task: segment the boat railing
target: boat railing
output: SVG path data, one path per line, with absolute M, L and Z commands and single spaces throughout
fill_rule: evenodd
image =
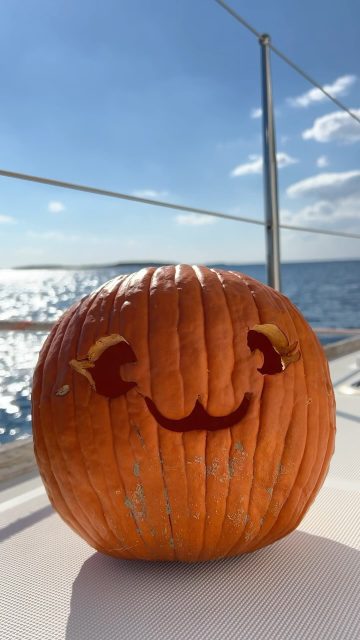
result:
M 0 331 L 21 331 L 44 332 L 49 332 L 55 324 L 55 322 L 47 321 L 23 320 L 10 320 L 6 321 L 0 321 Z M 320 335 L 332 335 L 355 336 L 360 336 L 360 329 L 354 328 L 313 327 L 314 332 Z
M 360 350 L 360 329 L 354 328 L 313 327 L 314 332 L 319 336 L 337 337 L 337 341 L 322 345 L 327 358 L 329 361 L 341 356 Z M 51 331 L 55 323 L 50 321 L 16 320 L 0 321 L 0 332 L 4 331 L 15 332 L 28 332 L 47 333 Z

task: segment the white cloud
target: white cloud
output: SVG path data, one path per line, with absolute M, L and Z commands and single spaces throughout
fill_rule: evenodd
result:
M 252 174 L 260 174 L 262 171 L 263 161 L 262 156 L 256 155 L 250 155 L 249 158 L 250 162 L 239 165 L 231 171 L 231 176 L 235 177 L 240 176 Z
M 298 159 L 294 158 L 290 156 L 284 152 L 280 152 L 276 154 L 277 162 L 277 164 L 279 169 L 284 168 L 293 164 L 294 164 L 298 163 Z
M 216 222 L 215 217 L 209 216 L 202 214 L 191 213 L 187 214 L 179 214 L 175 217 L 177 224 L 184 225 L 195 226 L 212 224 Z
M 138 190 L 133 192 L 133 195 L 140 198 L 149 199 L 160 199 L 165 197 L 169 195 L 170 194 L 166 191 L 159 191 L 148 189 L 144 189 L 146 190 Z
M 13 217 L 6 215 L 0 214 L 0 224 L 12 224 L 16 222 L 16 221 Z
M 352 143 L 360 141 L 360 125 L 344 111 L 337 111 L 315 119 L 313 126 L 302 133 L 302 139 L 307 140 L 313 139 L 318 142 L 325 143 L 327 142 L 338 141 L 345 143 Z M 360 117 L 360 109 L 353 109 L 352 111 L 356 116 Z
M 281 222 L 301 226 L 315 227 L 359 233 L 360 213 L 360 170 L 341 174 L 337 173 L 320 174 L 297 183 L 287 189 L 287 194 L 291 197 L 306 196 L 313 201 L 295 211 L 287 209 L 281 210 Z M 336 247 L 340 246 L 337 238 L 336 245 L 331 245 L 336 253 Z M 314 237 L 310 234 L 309 238 L 313 241 Z
M 332 225 L 343 230 L 359 232 L 360 212 L 360 171 L 339 173 L 324 173 L 299 182 L 287 188 L 287 195 L 291 197 L 299 197 L 306 196 L 313 201 L 296 211 L 286 209 L 281 211 L 281 219 L 283 223 L 307 226 L 318 226 L 326 228 Z
M 239 165 L 233 169 L 230 175 L 234 177 L 253 174 L 258 174 L 262 173 L 263 161 L 262 156 L 256 155 L 250 155 L 249 158 L 250 162 L 240 165 Z M 290 156 L 284 152 L 279 152 L 276 154 L 277 160 L 277 164 L 279 169 L 289 166 L 298 162 L 297 159 Z
M 330 164 L 326 155 L 322 155 L 317 158 L 316 163 L 317 167 L 322 168 L 324 168 L 328 166 Z
M 334 224 L 340 221 L 343 223 L 346 221 L 360 221 L 360 196 L 353 196 L 344 198 L 337 198 L 333 200 L 319 200 L 294 212 L 287 209 L 281 210 L 281 218 L 282 222 L 292 224 L 297 224 L 306 226 L 312 223 L 319 223 Z
M 262 108 L 253 108 L 250 113 L 250 117 L 253 119 L 259 119 L 262 115 Z
M 58 201 L 50 201 L 48 204 L 48 211 L 51 213 L 60 213 L 65 210 L 65 206 L 62 202 Z
M 288 187 L 286 193 L 290 198 L 301 197 L 309 197 L 325 199 L 340 197 L 348 197 L 355 194 L 360 196 L 360 170 L 338 173 L 321 173 L 293 184 Z
M 319 88 L 313 88 L 307 92 L 294 98 L 288 98 L 287 102 L 292 106 L 297 107 L 307 107 L 314 103 L 325 101 L 327 97 Z M 348 93 L 348 89 L 354 84 L 357 79 L 355 75 L 345 75 L 336 79 L 332 84 L 324 85 L 323 88 L 334 97 L 345 95 Z

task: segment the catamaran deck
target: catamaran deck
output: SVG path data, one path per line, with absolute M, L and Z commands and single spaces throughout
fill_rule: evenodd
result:
M 271 546 L 245 556 L 194 565 L 117 560 L 95 552 L 66 526 L 50 506 L 39 477 L 34 474 L 11 486 L 4 484 L 0 494 L 0 537 L 3 542 L 0 628 L 2 640 L 76 640 L 179 639 L 188 638 L 213 640 L 226 639 L 331 639 L 352 640 L 360 636 L 360 351 L 333 360 L 330 365 L 337 400 L 337 428 L 336 451 L 331 464 L 330 472 L 320 493 L 298 530 Z

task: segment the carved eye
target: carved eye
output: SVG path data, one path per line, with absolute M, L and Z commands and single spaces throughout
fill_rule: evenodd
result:
M 263 324 L 261 325 L 256 325 L 248 332 L 247 341 L 248 346 L 252 352 L 258 349 L 262 352 L 264 359 L 262 367 L 257 370 L 262 374 L 274 375 L 285 370 L 289 364 L 295 362 L 300 359 L 301 355 L 298 349 L 298 341 L 290 344 L 288 339 L 284 333 L 274 324 Z
M 113 333 L 112 335 L 101 338 L 90 348 L 86 357 L 79 360 L 71 360 L 70 364 L 77 372 L 86 377 L 94 391 L 109 398 L 114 398 L 125 394 L 132 388 L 136 386 L 136 382 L 127 382 L 121 378 L 120 369 L 120 365 L 137 361 L 134 351 L 127 341 L 121 336 Z

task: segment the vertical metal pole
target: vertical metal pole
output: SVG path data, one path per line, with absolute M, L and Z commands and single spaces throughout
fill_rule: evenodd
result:
M 268 284 L 277 290 L 281 290 L 280 257 L 279 219 L 278 206 L 278 188 L 275 132 L 272 93 L 270 58 L 270 51 L 269 47 L 270 39 L 270 35 L 264 34 L 259 39 L 261 48 L 262 78 L 262 107 L 263 113 L 262 117 L 263 125 L 264 191 L 266 223 L 267 280 Z

